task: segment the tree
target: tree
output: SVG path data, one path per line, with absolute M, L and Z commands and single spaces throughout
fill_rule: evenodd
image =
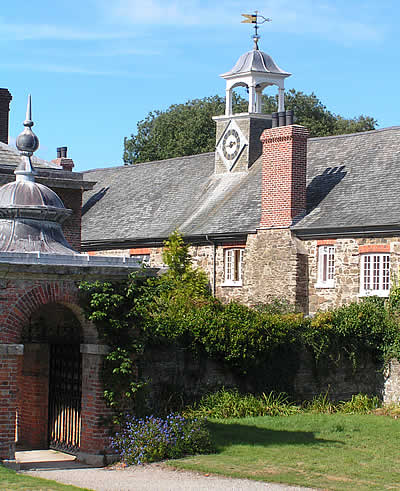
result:
M 137 133 L 125 138 L 123 159 L 126 164 L 131 164 L 158 160 L 213 151 L 215 147 L 215 124 L 212 120 L 212 116 L 223 114 L 225 109 L 225 100 L 221 95 L 192 100 L 182 104 L 171 105 L 167 110 L 150 112 L 146 118 L 137 124 Z M 377 121 L 369 116 L 361 116 L 350 119 L 331 113 L 313 92 L 309 95 L 292 89 L 285 94 L 286 109 L 294 109 L 297 124 L 301 124 L 309 128 L 311 137 L 333 135 L 365 131 L 374 129 Z M 277 110 L 277 97 L 271 96 L 263 96 L 264 112 L 268 114 Z M 234 113 L 247 111 L 247 100 L 233 93 L 233 109 Z

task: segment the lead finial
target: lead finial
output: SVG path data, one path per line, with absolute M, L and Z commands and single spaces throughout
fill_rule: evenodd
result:
M 269 22 L 273 19 L 267 18 L 266 18 L 260 14 L 259 14 L 257 10 L 256 10 L 254 14 L 240 14 L 246 19 L 241 21 L 241 23 L 250 23 L 254 24 L 255 33 L 252 37 L 252 38 L 254 42 L 254 50 L 259 50 L 258 43 L 259 40 L 261 36 L 258 34 L 258 30 L 260 26 L 266 22 Z M 261 19 L 260 21 L 257 19 Z
M 31 129 L 34 124 L 32 120 L 31 101 L 31 94 L 28 97 L 26 116 L 24 123 L 25 128 L 16 139 L 16 147 L 20 152 L 22 157 L 22 161 L 15 172 L 16 176 L 27 180 L 34 180 L 34 176 L 35 172 L 30 158 L 39 146 L 39 142 L 38 138 Z

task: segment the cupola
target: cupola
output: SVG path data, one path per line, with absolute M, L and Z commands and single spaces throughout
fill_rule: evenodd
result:
M 254 48 L 241 56 L 231 70 L 219 76 L 226 80 L 226 105 L 225 116 L 232 115 L 232 92 L 235 87 L 243 86 L 248 89 L 249 96 L 248 113 L 262 113 L 262 92 L 267 86 L 276 85 L 278 88 L 278 112 L 284 111 L 284 79 L 292 74 L 281 69 L 268 54 L 259 50 L 258 43 L 259 37 L 253 37 L 254 41 Z
M 260 136 L 265 129 L 293 123 L 293 111 L 284 111 L 284 80 L 292 74 L 281 69 L 269 55 L 259 49 L 258 42 L 260 38 L 256 31 L 253 49 L 241 55 L 232 69 L 220 76 L 226 80 L 226 106 L 224 115 L 212 117 L 217 125 L 216 132 L 215 173 L 236 172 L 246 172 L 260 156 L 262 151 Z M 272 115 L 262 113 L 262 95 L 264 88 L 275 84 L 278 88 L 278 112 Z M 246 87 L 249 96 L 248 105 L 248 111 L 244 113 L 233 114 L 232 105 L 232 95 L 235 87 Z
M 29 95 L 26 116 L 24 123 L 25 128 L 16 141 L 16 145 L 21 155 L 21 163 L 15 171 L 16 178 L 13 182 L 6 184 L 0 188 L 0 252 L 16 252 L 20 253 L 33 252 L 38 252 L 60 254 L 75 254 L 75 252 L 67 242 L 62 231 L 61 224 L 66 218 L 72 214 L 71 210 L 65 208 L 63 203 L 56 193 L 46 186 L 35 181 L 35 172 L 31 160 L 32 155 L 39 148 L 39 140 L 32 130 L 33 123 L 31 115 L 31 99 Z

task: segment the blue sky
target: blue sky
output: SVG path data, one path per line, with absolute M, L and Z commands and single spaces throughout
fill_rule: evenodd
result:
M 400 105 L 397 93 L 400 77 L 398 20 L 400 16 L 400 3 L 395 1 L 289 0 L 244 1 L 226 0 L 211 1 L 181 0 L 77 0 L 62 1 L 38 0 L 34 2 L 4 2 L 0 16 L 1 70 L 0 86 L 8 88 L 13 96 L 10 115 L 10 135 L 12 140 L 21 132 L 28 92 L 32 94 L 34 128 L 42 144 L 36 155 L 48 160 L 55 158 L 57 146 L 68 146 L 76 171 L 122 164 L 123 137 L 135 132 L 137 122 L 145 118 L 148 112 L 192 99 L 224 93 L 225 83 L 218 75 L 230 69 L 240 55 L 251 48 L 252 27 L 248 24 L 241 24 L 241 13 L 251 13 L 256 9 L 273 20 L 261 28 L 260 48 L 272 56 L 279 66 L 293 74 L 286 82 L 286 86 L 309 93 L 313 91 L 331 111 L 349 118 L 363 114 L 376 117 L 380 128 L 400 124 Z

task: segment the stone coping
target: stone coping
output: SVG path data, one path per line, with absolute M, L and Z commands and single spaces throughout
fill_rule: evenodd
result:
M 65 255 L 44 253 L 38 252 L 17 253 L 7 252 L 0 252 L 0 263 L 15 264 L 55 265 L 66 266 L 77 266 L 84 267 L 97 266 L 114 267 L 141 268 L 142 264 L 140 259 L 121 256 L 93 256 L 86 254 L 78 254 Z

